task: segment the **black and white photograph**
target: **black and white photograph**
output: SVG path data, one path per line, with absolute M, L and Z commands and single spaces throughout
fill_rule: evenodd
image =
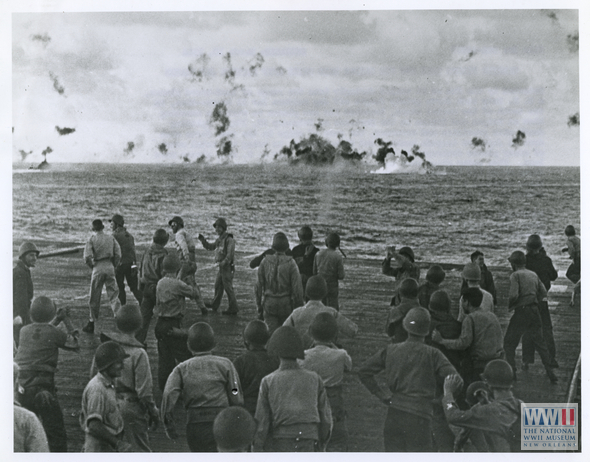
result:
M 4 440 L 2 452 L 152 452 L 501 453 L 582 454 L 582 299 L 581 260 L 583 173 L 588 144 L 580 126 L 587 98 L 588 61 L 582 59 L 590 10 L 580 1 L 465 2 L 349 1 L 262 2 L 2 1 L 2 81 L 3 215 L 13 227 L 5 229 L 2 292 L 13 305 L 12 345 L 4 342 L 5 404 L 13 399 L 14 441 Z M 10 429 L 12 417 L 7 403 L 4 424 Z

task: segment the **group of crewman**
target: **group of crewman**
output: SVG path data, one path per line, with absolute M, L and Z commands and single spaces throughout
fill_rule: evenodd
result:
M 276 233 L 270 248 L 249 263 L 258 272 L 254 291 L 258 318 L 250 321 L 242 333 L 246 351 L 233 361 L 211 353 L 217 343 L 211 326 L 203 321 L 183 329 L 187 298 L 194 300 L 203 317 L 218 311 L 225 291 L 229 305 L 222 315 L 237 316 L 239 309 L 233 288 L 235 241 L 223 217 L 213 223 L 218 238 L 210 244 L 201 233 L 197 236 L 205 249 L 214 251 L 218 270 L 212 303 L 205 303 L 195 277 L 197 268 L 194 239 L 185 229 L 183 218 L 176 216 L 169 221 L 177 252 L 167 250 L 169 232 L 159 228 L 141 260 L 137 260 L 133 236 L 126 230 L 123 217 L 116 213 L 111 220 L 112 235 L 105 234 L 101 219 L 92 221 L 93 234 L 84 248 L 84 261 L 92 270 L 88 321 L 82 332 L 94 335 L 104 285 L 115 319 L 116 331 L 100 333 L 101 344 L 95 351 L 90 381 L 83 392 L 80 423 L 85 435 L 83 452 L 150 452 L 149 433 L 163 423 L 168 438 L 178 439 L 173 411 L 180 396 L 186 410 L 186 439 L 191 452 L 243 451 L 302 452 L 348 450 L 348 433 L 343 389 L 344 373 L 352 370 L 352 359 L 338 340 L 357 336 L 358 326 L 339 311 L 339 281 L 344 278 L 344 262 L 338 233 L 328 233 L 322 251 L 313 244 L 313 232 L 307 225 L 298 230 L 300 244 L 291 249 L 286 234 Z M 496 315 L 496 290 L 482 253 L 475 251 L 462 273 L 461 300 L 455 310 L 447 292 L 439 287 L 446 276 L 440 265 L 429 267 L 424 284 L 411 247 L 389 247 L 381 271 L 396 279 L 385 329 L 392 342 L 370 358 L 357 371 L 362 384 L 389 407 L 382 434 L 387 452 L 458 451 L 507 451 L 520 449 L 520 402 L 510 391 L 516 379 L 515 349 L 523 338 L 523 371 L 531 367 L 537 350 L 551 383 L 558 381 L 553 369 L 558 367 L 546 292 L 558 275 L 538 235 L 531 235 L 526 244 L 527 253 L 514 251 L 509 259 L 512 269 L 508 309 L 515 311 L 504 335 Z M 15 355 L 15 452 L 40 451 L 64 452 L 68 450 L 66 431 L 54 381 L 59 349 L 79 351 L 78 332 L 73 326 L 67 309 L 57 307 L 47 296 L 34 297 L 30 271 L 40 253 L 34 244 L 25 241 L 19 249 L 19 260 L 13 271 Z M 145 344 L 153 316 L 158 353 L 157 382 L 163 396 L 159 409 L 154 402 L 151 368 Z M 567 274 L 579 292 L 580 270 L 580 241 L 571 225 L 566 227 L 567 250 L 573 260 Z M 126 303 L 125 281 L 139 304 Z M 387 389 L 381 387 L 375 377 L 384 372 Z

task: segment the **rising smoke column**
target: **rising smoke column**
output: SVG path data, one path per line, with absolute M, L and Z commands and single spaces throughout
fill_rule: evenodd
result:
M 395 157 L 395 151 L 391 146 L 393 142 L 386 142 L 380 138 L 378 138 L 373 142 L 379 146 L 379 148 L 376 153 L 373 157 L 382 167 L 385 166 L 385 159 L 390 152 Z
M 167 155 L 168 151 L 168 149 L 165 143 L 162 143 L 158 145 L 158 149 L 161 154 L 166 155 Z
M 53 83 L 54 88 L 60 95 L 64 95 L 65 89 L 60 83 L 57 76 L 52 72 L 50 70 L 49 75 Z
M 516 134 L 512 140 L 512 147 L 515 149 L 524 145 L 524 144 L 526 137 L 525 133 L 519 130 L 518 130 Z
M 570 127 L 575 126 L 579 126 L 580 124 L 580 116 L 579 112 L 568 117 L 568 120 L 567 125 Z
M 223 101 L 216 103 L 208 123 L 214 127 L 216 137 L 223 134 L 216 142 L 217 153 L 218 157 L 226 157 L 230 155 L 232 151 L 232 144 L 231 139 L 234 135 L 223 135 L 226 132 L 230 125 L 230 120 L 227 114 L 227 105 Z
M 260 69 L 265 61 L 264 58 L 261 53 L 257 53 L 254 58 L 250 62 L 249 66 L 249 70 L 252 76 L 255 76 L 258 69 Z
M 62 136 L 70 134 L 75 132 L 76 131 L 75 128 L 70 128 L 66 127 L 60 128 L 59 126 L 55 126 L 56 131 L 58 132 L 60 136 Z
M 202 82 L 204 77 L 205 71 L 210 60 L 210 59 L 206 53 L 202 53 L 193 63 L 188 64 L 188 69 L 192 76 L 194 81 Z
M 52 148 L 48 146 L 45 150 L 42 151 L 42 154 L 44 158 L 44 162 L 46 162 L 46 157 L 49 153 L 53 152 Z
M 225 81 L 231 85 L 234 86 L 236 73 L 233 69 L 231 61 L 231 55 L 228 51 L 223 57 L 223 59 L 226 63 L 227 67 L 226 73 L 225 71 L 224 77 Z
M 27 152 L 21 149 L 19 152 L 21 156 L 21 160 L 24 162 L 28 155 L 29 155 L 33 153 L 33 151 L 31 151 Z
M 481 152 L 485 152 L 486 148 L 486 143 L 484 139 L 477 137 L 473 137 L 471 141 L 471 148 L 480 150 Z
M 127 144 L 127 146 L 123 151 L 125 156 L 129 156 L 132 152 L 135 147 L 135 143 L 133 141 L 129 141 Z

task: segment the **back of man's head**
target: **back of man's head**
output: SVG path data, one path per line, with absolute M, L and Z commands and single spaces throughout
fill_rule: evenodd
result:
M 418 284 L 416 280 L 412 278 L 408 278 L 401 281 L 399 293 L 402 298 L 418 298 Z

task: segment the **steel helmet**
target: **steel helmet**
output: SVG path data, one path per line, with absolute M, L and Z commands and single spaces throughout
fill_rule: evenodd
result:
M 256 422 L 252 416 L 247 410 L 240 406 L 232 406 L 224 409 L 217 415 L 213 424 L 213 434 L 219 450 L 223 452 L 236 452 L 247 448 L 251 445 L 254 438 L 257 426 Z
M 542 240 L 540 236 L 536 234 L 534 234 L 529 236 L 526 243 L 526 248 L 529 250 L 539 250 L 543 247 Z
M 438 265 L 433 265 L 435 266 L 430 267 L 426 275 L 426 279 L 431 282 L 435 284 L 440 284 L 444 279 L 446 275 L 446 274 L 442 268 Z
M 187 345 L 190 351 L 194 353 L 208 351 L 212 350 L 215 345 L 214 331 L 209 324 L 204 322 L 199 322 L 194 324 L 189 328 L 188 335 Z
M 430 331 L 430 315 L 427 309 L 420 307 L 416 307 L 411 309 L 403 319 L 403 327 L 407 332 L 415 335 L 424 337 L 428 335 Z
M 181 227 L 181 228 L 184 227 L 184 223 L 183 219 L 179 216 L 174 216 L 169 222 L 169 226 L 171 226 L 173 222 L 174 223 L 175 223 Z
M 22 258 L 27 254 L 31 252 L 35 252 L 38 256 L 40 253 L 37 247 L 33 243 L 29 242 L 25 242 L 20 245 L 19 250 L 19 258 Z
M 514 376 L 512 368 L 505 360 L 497 359 L 489 362 L 486 366 L 481 376 L 491 387 L 498 388 L 510 388 L 513 383 Z
M 287 252 L 285 251 L 289 249 L 289 242 L 287 237 L 284 233 L 280 232 L 278 232 L 273 236 L 273 240 L 272 247 L 275 251 L 280 252 Z
M 243 334 L 244 341 L 249 344 L 258 345 L 262 346 L 266 345 L 270 337 L 268 327 L 264 321 L 258 320 L 254 320 L 249 322 L 245 328 Z
M 470 281 L 480 281 L 481 277 L 481 270 L 478 264 L 472 262 L 465 265 L 463 269 L 462 274 L 463 279 Z
M 180 268 L 180 262 L 177 256 L 173 255 L 168 255 L 163 259 L 162 264 L 162 271 L 168 273 L 177 273 Z
M 330 232 L 327 236 L 325 240 L 325 243 L 327 247 L 332 247 L 336 248 L 340 246 L 341 239 L 339 235 L 335 232 Z
M 320 275 L 316 275 L 309 278 L 306 285 L 305 292 L 307 297 L 311 300 L 321 300 L 326 297 L 327 293 L 327 285 L 325 279 Z
M 313 339 L 322 342 L 332 342 L 337 337 L 338 331 L 337 322 L 333 314 L 326 312 L 320 312 L 315 317 L 310 326 L 310 332 Z
M 406 298 L 414 298 L 418 297 L 418 293 L 419 289 L 418 283 L 415 279 L 411 278 L 405 278 L 401 283 L 399 287 L 399 293 L 401 297 Z
M 438 290 L 431 295 L 428 308 L 432 311 L 443 312 L 447 313 L 450 312 L 451 302 L 450 296 L 448 294 L 445 290 Z
M 226 220 L 223 218 L 217 218 L 213 225 L 214 227 L 218 225 L 224 229 L 226 231 L 228 226 Z
M 108 221 L 113 222 L 120 226 L 124 226 L 124 219 L 122 215 L 118 214 L 114 214 L 110 220 Z
M 156 230 L 153 237 L 153 242 L 157 244 L 164 245 L 168 242 L 169 238 L 168 232 L 166 230 L 160 228 L 160 229 Z
M 55 317 L 56 313 L 56 309 L 54 304 L 51 299 L 45 296 L 38 296 L 33 302 L 31 306 L 30 313 L 31 318 L 34 322 L 41 323 L 46 323 L 51 321 Z
M 300 335 L 294 327 L 290 326 L 282 326 L 275 330 L 270 339 L 267 346 L 268 353 L 280 358 L 291 359 L 304 359 L 304 353 L 303 344 Z
M 139 329 L 142 325 L 143 319 L 140 310 L 138 306 L 133 304 L 123 305 L 116 313 L 115 316 L 115 322 L 118 329 L 120 331 L 123 333 L 133 333 Z
M 103 371 L 116 362 L 122 361 L 130 356 L 125 353 L 121 345 L 113 341 L 108 341 L 101 344 L 97 349 L 94 357 L 96 366 L 99 371 Z
M 406 256 L 413 264 L 415 261 L 415 256 L 413 251 L 410 247 L 404 246 L 406 247 L 402 247 L 398 252 L 398 254 Z
M 525 266 L 526 264 L 526 258 L 525 254 L 521 251 L 514 251 L 510 256 L 508 259 L 510 263 L 514 264 L 516 266 Z
M 298 232 L 298 235 L 299 239 L 306 241 L 312 240 L 313 236 L 313 232 L 311 228 L 308 226 L 302 226 Z

